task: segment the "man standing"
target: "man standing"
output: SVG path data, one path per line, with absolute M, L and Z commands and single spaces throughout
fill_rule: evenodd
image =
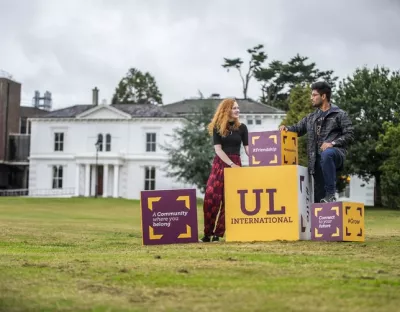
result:
M 307 143 L 308 165 L 309 172 L 314 178 L 314 202 L 332 202 L 336 201 L 335 195 L 336 191 L 336 172 L 344 168 L 343 166 L 348 146 L 354 140 L 352 122 L 346 113 L 337 106 L 330 103 L 331 95 L 331 88 L 328 83 L 322 81 L 316 82 L 311 85 L 312 92 L 311 97 L 313 107 L 317 108 L 316 110 L 305 117 L 296 124 L 291 126 L 280 125 L 279 131 L 287 131 L 296 132 L 299 137 L 307 134 Z

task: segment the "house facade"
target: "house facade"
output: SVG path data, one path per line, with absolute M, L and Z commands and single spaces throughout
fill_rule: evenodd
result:
M 31 120 L 32 125 L 29 188 L 30 195 L 79 196 L 85 196 L 120 197 L 132 199 L 138 199 L 142 190 L 178 188 L 185 185 L 175 183 L 165 176 L 162 168 L 165 164 L 166 156 L 159 146 L 168 142 L 167 134 L 171 133 L 180 123 L 180 119 L 154 106 L 136 105 L 126 105 L 79 105 L 51 112 L 43 118 L 36 118 Z
M 166 167 L 167 154 L 161 147 L 171 142 L 169 135 L 173 134 L 176 128 L 181 127 L 184 116 L 195 113 L 202 104 L 216 108 L 221 99 L 192 99 L 161 106 L 127 104 L 105 105 L 77 105 L 54 111 L 42 117 L 30 119 L 31 125 L 31 138 L 29 186 L 29 195 L 34 196 L 49 196 L 120 197 L 130 199 L 139 199 L 141 190 L 195 188 L 194 186 L 178 182 L 167 176 Z M 244 100 L 238 99 L 242 122 L 246 123 L 250 132 L 276 130 L 285 116 L 285 112 L 248 99 Z M 349 186 L 357 191 L 346 198 L 354 197 L 366 203 L 370 203 L 371 199 L 366 188 L 357 189 L 355 184 L 365 183 L 353 178 Z M 242 149 L 242 161 L 244 166 L 248 166 L 248 159 Z M 197 196 L 202 197 L 201 193 L 197 190 Z M 349 195 L 347 191 L 343 196 Z

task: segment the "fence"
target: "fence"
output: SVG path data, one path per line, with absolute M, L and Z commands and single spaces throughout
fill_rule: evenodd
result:
M 20 196 L 29 197 L 69 197 L 74 196 L 75 189 L 76 188 L 72 187 L 71 188 L 53 189 L 16 189 L 4 190 L 0 190 L 0 197 L 4 196 L 13 197 L 22 197 Z

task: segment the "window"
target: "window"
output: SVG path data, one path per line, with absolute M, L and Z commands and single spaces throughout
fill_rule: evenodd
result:
M 146 136 L 146 152 L 155 152 L 156 150 L 156 133 L 147 133 Z
M 98 138 L 97 141 L 98 145 L 98 149 L 99 151 L 103 151 L 103 136 L 102 134 L 98 134 Z
M 108 134 L 106 136 L 106 143 L 105 150 L 107 151 L 111 151 L 111 136 L 112 135 Z
M 57 151 L 63 151 L 64 149 L 64 133 L 57 132 L 55 133 L 54 134 L 54 150 Z
M 26 134 L 27 132 L 27 118 L 20 118 L 20 133 L 22 134 Z
M 255 122 L 256 125 L 261 125 L 262 123 L 261 119 L 256 119 Z
M 144 189 L 147 190 L 155 190 L 155 167 L 145 167 L 145 185 Z
M 252 125 L 253 124 L 253 120 L 251 119 L 247 119 L 247 123 L 248 125 Z
M 58 189 L 62 188 L 63 184 L 63 167 L 61 166 L 53 166 L 52 186 L 53 189 Z

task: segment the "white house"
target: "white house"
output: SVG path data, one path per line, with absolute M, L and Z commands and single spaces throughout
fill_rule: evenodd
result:
M 167 141 L 167 134 L 180 124 L 180 118 L 173 117 L 169 114 L 154 106 L 128 105 L 78 105 L 51 112 L 43 118 L 31 119 L 31 143 L 29 184 L 30 194 L 44 194 L 86 196 L 95 196 L 97 187 L 99 196 L 110 197 L 138 198 L 142 189 L 166 189 L 183 186 L 175 183 L 162 174 L 162 168 L 165 162 L 166 156 L 159 148 L 159 143 Z M 96 178 L 96 165 L 99 173 Z
M 208 104 L 216 107 L 221 99 L 193 99 L 162 106 L 126 104 L 110 105 L 77 105 L 53 111 L 43 117 L 31 119 L 31 142 L 29 180 L 29 193 L 32 197 L 36 195 L 69 196 L 86 196 L 121 197 L 131 199 L 139 199 L 141 190 L 186 188 L 195 187 L 175 181 L 166 176 L 165 168 L 167 156 L 160 146 L 171 142 L 168 135 L 173 133 L 176 128 L 182 125 L 183 116 L 194 112 L 201 105 Z M 276 130 L 285 116 L 285 112 L 248 99 L 238 101 L 240 108 L 242 121 L 247 124 L 249 131 L 261 131 Z M 361 199 L 365 202 L 370 201 L 363 190 L 357 190 L 357 199 Z M 243 165 L 248 165 L 247 157 L 243 154 Z M 203 196 L 198 191 L 198 196 Z

